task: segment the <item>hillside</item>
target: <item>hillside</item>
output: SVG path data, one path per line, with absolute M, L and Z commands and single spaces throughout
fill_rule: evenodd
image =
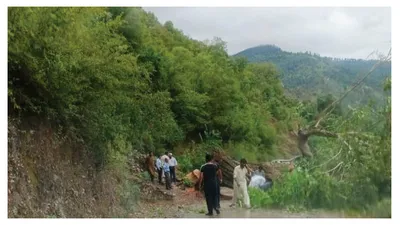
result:
M 25 137 L 26 130 L 36 135 L 27 135 L 26 139 L 9 132 L 10 144 L 16 138 L 22 142 L 9 150 L 9 178 L 16 186 L 9 189 L 9 217 L 42 217 L 54 213 L 46 210 L 39 212 L 38 206 L 48 201 L 72 197 L 58 193 L 68 193 L 69 185 L 96 193 L 99 179 L 88 180 L 88 186 L 82 185 L 88 179 L 68 176 L 75 173 L 87 177 L 86 173 L 94 173 L 93 177 L 98 177 L 102 174 L 118 174 L 119 181 L 129 180 L 131 169 L 128 163 L 130 154 L 154 152 L 158 154 L 171 151 L 178 156 L 182 172 L 191 171 L 204 163 L 204 158 L 198 156 L 217 148 L 222 148 L 236 158 L 245 157 L 250 161 L 264 160 L 285 155 L 278 147 L 282 143 L 296 116 L 293 102 L 285 97 L 274 65 L 268 63 L 252 65 L 230 58 L 226 51 L 225 43 L 218 39 L 205 43 L 188 38 L 170 22 L 161 25 L 154 15 L 139 8 L 8 8 L 8 109 L 9 123 L 17 120 L 13 129 L 21 132 L 21 136 Z M 107 195 L 124 200 L 125 193 L 133 193 L 131 183 L 113 182 Z M 78 156 L 73 160 L 61 154 L 69 146 L 63 143 L 65 139 L 72 145 L 79 144 L 79 148 L 72 147 Z M 66 217 L 83 216 L 93 216 L 94 211 L 70 210 L 63 213 Z M 51 176 L 69 179 L 69 184 L 57 185 L 52 183 Z M 70 163 L 75 161 L 84 163 L 78 173 Z M 39 124 L 46 124 L 43 129 L 35 124 L 21 125 L 34 119 Z M 35 168 L 45 164 L 66 165 L 62 167 L 51 166 Z M 23 168 L 17 167 L 20 158 L 33 159 L 22 161 Z M 65 202 L 72 209 L 77 196 L 71 201 Z M 41 140 L 50 140 L 48 145 L 40 146 Z M 108 213 L 97 213 L 101 216 L 110 216 L 113 212 Z M 26 175 L 12 177 L 13 172 Z M 31 142 L 38 143 L 32 151 Z M 46 160 L 51 151 L 55 156 Z M 93 204 L 89 198 L 84 204 Z M 51 140 L 60 140 L 58 145 Z M 41 131 L 51 128 L 52 132 Z M 22 206 L 21 201 L 30 203 Z M 105 208 L 109 202 L 102 204 Z M 180 152 L 179 146 L 184 146 Z
M 345 115 L 334 111 L 314 129 L 307 129 L 311 121 L 333 99 L 323 98 L 314 105 L 308 105 L 286 95 L 279 76 L 287 83 L 286 87 L 300 87 L 299 92 L 303 92 L 306 87 L 324 94 L 328 92 L 310 71 L 320 71 L 318 77 L 324 81 L 326 71 L 331 71 L 328 84 L 345 85 L 344 78 L 336 77 L 335 67 L 338 71 L 345 70 L 330 61 L 306 54 L 283 53 L 279 48 L 273 48 L 282 59 L 274 63 L 267 62 L 251 63 L 228 55 L 225 42 L 217 38 L 209 42 L 193 40 L 169 22 L 161 24 L 156 17 L 140 8 L 110 7 L 8 7 L 8 217 L 133 217 L 144 209 L 138 202 L 146 205 L 157 192 L 168 201 L 175 195 L 166 194 L 164 187 L 151 185 L 144 158 L 152 151 L 158 156 L 166 151 L 173 153 L 178 162 L 177 176 L 181 177 L 203 165 L 205 153 L 219 150 L 234 159 L 246 158 L 253 165 L 268 164 L 275 159 L 304 153 L 305 147 L 314 154 L 303 155 L 296 163 L 296 168 L 277 177 L 270 192 L 250 190 L 250 197 L 254 207 L 346 210 L 362 210 L 377 206 L 381 207 L 383 212 L 390 215 L 391 181 L 391 97 L 382 100 L 383 106 L 355 108 Z M 370 82 L 375 94 L 383 93 L 381 85 Z M 285 72 L 280 63 L 290 65 L 291 74 Z M 384 89 L 389 92 L 392 84 L 386 81 Z M 233 176 L 231 172 L 224 172 L 225 177 Z M 355 65 L 350 71 L 358 70 Z
M 350 86 L 364 74 L 369 71 L 376 62 L 375 60 L 336 59 L 338 58 L 321 57 L 317 54 L 311 54 L 310 52 L 302 53 L 295 53 L 284 51 L 277 46 L 269 45 L 263 45 L 244 50 L 234 55 L 234 57 L 245 57 L 250 62 L 256 63 L 263 62 L 271 62 L 278 66 L 280 73 L 280 77 L 287 91 L 292 95 L 302 99 L 312 99 L 319 95 L 333 94 L 335 96 L 339 96 L 344 90 Z M 345 105 L 349 104 L 353 105 L 367 103 L 370 99 L 380 102 L 383 98 L 382 86 L 385 79 L 391 75 L 391 64 L 386 64 L 376 70 L 371 76 L 367 78 L 364 84 L 348 96 L 344 101 Z

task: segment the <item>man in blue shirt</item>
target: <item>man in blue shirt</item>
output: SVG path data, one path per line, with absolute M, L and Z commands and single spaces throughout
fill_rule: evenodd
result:
M 164 173 L 165 177 L 166 185 L 166 189 L 168 190 L 172 189 L 170 175 L 169 161 L 168 158 L 165 158 L 165 160 L 163 166 Z

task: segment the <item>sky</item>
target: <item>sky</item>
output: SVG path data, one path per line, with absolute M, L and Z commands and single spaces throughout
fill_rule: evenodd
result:
M 269 7 L 247 8 L 223 7 L 218 8 L 176 7 L 143 7 L 147 11 L 153 12 L 161 23 L 171 21 L 175 27 L 190 37 L 201 41 L 218 37 L 227 42 L 228 53 L 233 54 L 254 46 L 266 44 L 273 44 L 285 51 L 296 52 L 310 51 L 325 56 L 344 58 L 366 59 L 373 51 L 387 53 L 391 46 L 391 11 L 390 7 L 358 8 L 326 8 L 320 7 L 308 8 L 304 7 L 280 8 Z

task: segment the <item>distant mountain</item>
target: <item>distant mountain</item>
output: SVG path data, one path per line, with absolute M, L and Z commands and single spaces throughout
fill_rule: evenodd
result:
M 365 75 L 377 61 L 373 60 L 340 59 L 327 57 L 322 57 L 317 54 L 311 54 L 310 52 L 300 53 L 295 53 L 284 51 L 279 47 L 272 45 L 263 45 L 247 49 L 234 55 L 233 57 L 245 57 L 250 62 L 256 63 L 261 62 L 269 62 L 273 63 L 278 67 L 283 84 L 290 95 L 293 95 L 301 99 L 311 99 L 317 95 L 333 94 L 334 96 L 338 96 L 361 77 Z M 348 96 L 343 102 L 345 104 L 364 104 L 371 100 L 378 102 L 383 98 L 383 82 L 391 73 L 391 64 L 386 64 L 375 70 L 375 72 L 368 77 L 362 86 Z

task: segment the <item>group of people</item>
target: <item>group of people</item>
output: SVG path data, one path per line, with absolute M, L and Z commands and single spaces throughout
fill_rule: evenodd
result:
M 208 211 L 206 215 L 208 216 L 212 216 L 215 209 L 217 214 L 220 214 L 220 186 L 222 183 L 222 172 L 220 168 L 218 159 L 210 154 L 206 154 L 205 158 L 206 162 L 200 169 L 200 184 L 204 192 L 205 197 Z M 243 200 L 244 204 L 246 208 L 250 208 L 250 201 L 249 196 L 247 190 L 247 183 L 246 176 L 253 172 L 248 168 L 246 159 L 241 159 L 240 164 L 234 168 L 233 176 L 234 184 L 234 190 L 233 201 L 230 206 L 233 207 L 235 206 L 238 200 Z
M 199 182 L 202 190 L 204 190 L 205 199 L 206 199 L 208 213 L 205 215 L 212 216 L 214 209 L 218 215 L 220 213 L 220 187 L 222 183 L 222 171 L 220 167 L 218 158 L 213 155 L 207 153 L 205 157 L 206 163 L 201 166 Z M 172 153 L 166 151 L 164 155 L 157 155 L 157 157 L 154 161 L 154 155 L 151 151 L 146 159 L 147 168 L 152 182 L 154 182 L 155 177 L 157 174 L 159 184 L 163 184 L 162 178 L 164 178 L 167 191 L 168 190 L 172 189 L 172 183 L 176 184 L 176 168 L 178 164 L 176 159 L 172 155 Z M 247 162 L 244 158 L 240 160 L 240 165 L 236 166 L 233 172 L 234 190 L 233 201 L 230 207 L 234 207 L 238 200 L 242 200 L 246 208 L 250 208 L 250 201 L 247 189 L 247 182 L 246 177 L 251 174 L 262 174 L 262 168 L 260 168 L 254 172 L 247 166 Z
M 169 152 L 165 152 L 164 155 L 157 155 L 157 157 L 155 161 L 154 158 L 154 153 L 152 152 L 151 151 L 146 159 L 147 168 L 150 175 L 151 182 L 154 182 L 154 179 L 156 175 L 158 176 L 158 180 L 159 184 L 163 184 L 162 180 L 164 179 L 167 191 L 168 190 L 172 189 L 172 183 L 176 184 L 176 168 L 178 164 L 176 158 Z

